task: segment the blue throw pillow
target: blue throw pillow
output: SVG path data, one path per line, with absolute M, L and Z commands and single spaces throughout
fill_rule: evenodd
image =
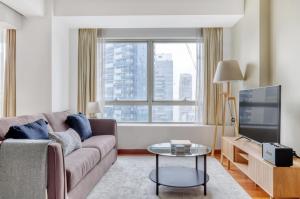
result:
M 10 138 L 17 139 L 36 139 L 34 140 L 41 139 L 49 139 L 48 132 L 47 123 L 45 120 L 41 119 L 34 122 L 22 125 L 11 126 L 9 129 L 8 133 L 5 136 L 6 139 Z
M 91 137 L 92 136 L 92 132 L 89 120 L 88 120 L 84 114 L 80 113 L 77 114 L 69 115 L 66 121 L 68 125 L 78 133 L 81 138 L 82 141 Z

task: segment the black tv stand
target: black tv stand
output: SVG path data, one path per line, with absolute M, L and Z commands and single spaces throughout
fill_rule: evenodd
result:
M 249 142 L 253 141 L 249 138 L 244 136 L 241 136 L 235 139 L 235 141 L 237 141 L 241 139 L 245 139 L 249 141 Z

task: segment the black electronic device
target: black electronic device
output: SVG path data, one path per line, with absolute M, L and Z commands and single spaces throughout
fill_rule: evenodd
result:
M 294 153 L 292 148 L 276 143 L 263 143 L 262 146 L 262 153 L 263 159 L 271 163 L 276 166 L 281 167 L 289 167 L 293 165 L 293 159 Z
M 242 137 L 249 138 L 259 143 L 269 142 L 276 143 L 280 143 L 280 131 L 281 109 L 281 86 L 272 86 L 268 87 L 263 87 L 254 89 L 244 90 L 240 90 L 239 101 L 239 133 Z

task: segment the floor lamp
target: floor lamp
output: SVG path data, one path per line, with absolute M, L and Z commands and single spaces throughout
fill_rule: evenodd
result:
M 215 121 L 214 136 L 212 148 L 212 156 L 214 156 L 215 149 L 217 141 L 218 128 L 218 124 L 219 118 L 221 113 L 222 115 L 222 137 L 224 136 L 226 119 L 226 105 L 229 108 L 232 117 L 230 122 L 234 123 L 236 136 L 237 134 L 238 136 L 238 118 L 236 106 L 236 99 L 233 95 L 232 97 L 231 88 L 231 83 L 234 81 L 243 80 L 243 76 L 240 69 L 238 62 L 235 60 L 227 60 L 225 61 L 221 61 L 218 63 L 213 82 L 215 84 L 223 84 L 221 96 L 217 100 L 217 105 L 215 115 Z M 218 109 L 220 109 L 220 100 L 218 100 L 219 99 L 221 99 L 223 103 L 222 104 L 222 112 Z M 225 93 L 224 91 L 224 84 L 228 85 L 227 86 Z M 222 159 L 222 152 L 221 154 L 221 161 Z M 233 112 L 234 116 L 232 116 Z

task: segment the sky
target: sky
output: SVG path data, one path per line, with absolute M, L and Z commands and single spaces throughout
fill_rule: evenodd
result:
M 197 58 L 196 56 L 197 50 L 197 44 L 195 43 L 168 43 L 164 42 L 162 43 L 154 43 L 154 50 L 156 54 L 172 54 L 173 64 L 173 78 L 174 86 L 173 93 L 174 99 L 178 99 L 179 97 L 179 84 L 180 74 L 183 73 L 187 73 L 192 75 L 193 82 L 192 85 L 193 94 L 193 98 L 195 97 L 196 83 L 196 66 L 195 66 Z M 188 48 L 189 46 L 191 54 L 189 52 Z

